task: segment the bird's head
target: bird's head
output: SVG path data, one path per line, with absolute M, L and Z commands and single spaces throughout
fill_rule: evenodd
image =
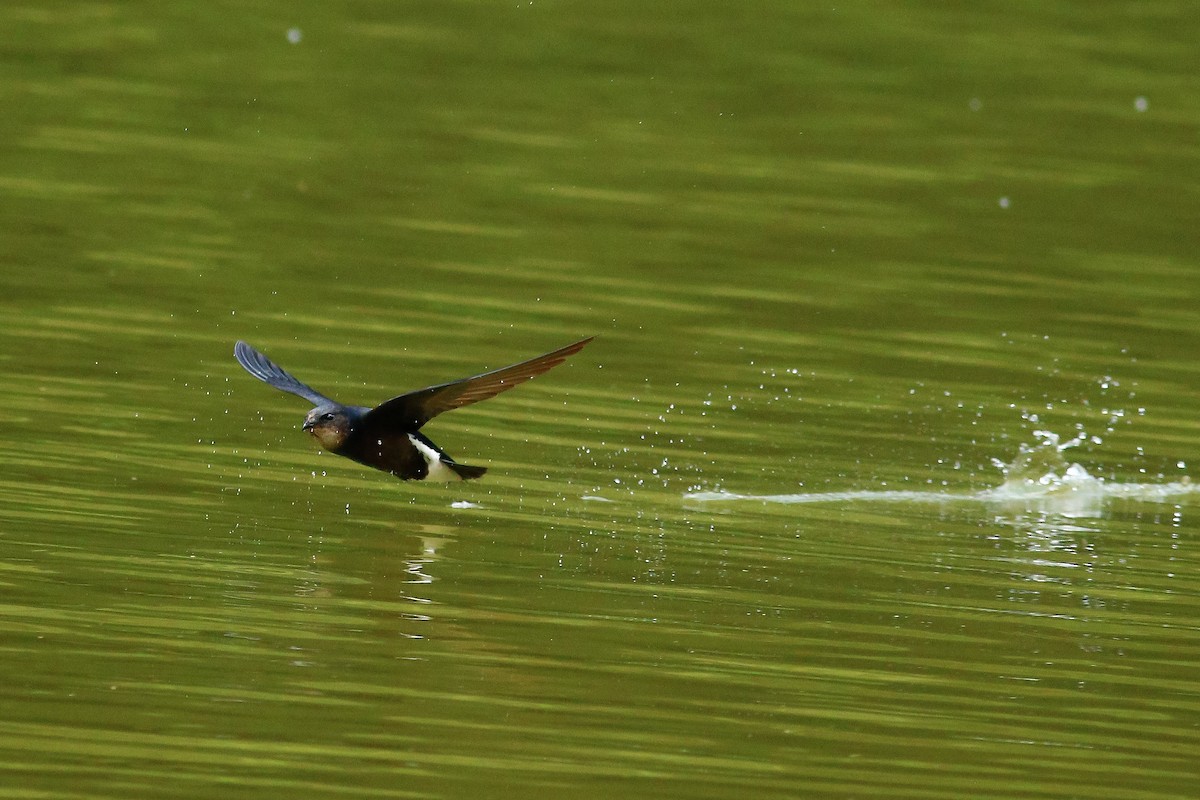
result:
M 307 415 L 302 429 L 312 435 L 325 450 L 335 452 L 339 450 L 353 429 L 352 420 L 344 407 L 335 405 L 321 405 L 311 410 Z

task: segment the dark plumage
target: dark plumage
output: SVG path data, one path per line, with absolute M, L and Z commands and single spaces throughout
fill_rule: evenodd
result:
M 361 406 L 345 406 L 323 395 L 297 379 L 244 341 L 237 341 L 234 350 L 236 359 L 250 374 L 276 388 L 299 396 L 314 404 L 302 426 L 327 450 L 392 474 L 404 480 L 464 480 L 482 477 L 487 468 L 459 464 L 418 430 L 438 414 L 490 398 L 546 372 L 583 348 L 594 337 L 588 337 L 565 347 L 523 362 L 475 376 L 410 392 L 390 399 L 373 408 Z

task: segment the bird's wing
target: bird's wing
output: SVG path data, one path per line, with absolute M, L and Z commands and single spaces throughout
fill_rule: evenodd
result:
M 236 359 L 251 375 L 276 388 L 305 398 L 316 406 L 335 403 L 331 399 L 326 397 L 299 380 L 273 362 L 262 353 L 240 339 L 235 345 L 234 352 Z
M 439 414 L 490 398 L 529 380 L 555 367 L 580 350 L 595 337 L 588 337 L 567 346 L 523 362 L 475 376 L 410 392 L 388 400 L 371 410 L 364 418 L 364 423 L 382 430 L 397 430 L 414 431 Z

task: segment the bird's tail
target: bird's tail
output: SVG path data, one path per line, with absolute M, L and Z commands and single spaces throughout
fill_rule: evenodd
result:
M 443 458 L 442 462 L 463 480 L 477 479 L 483 476 L 486 472 L 488 468 L 462 464 Z

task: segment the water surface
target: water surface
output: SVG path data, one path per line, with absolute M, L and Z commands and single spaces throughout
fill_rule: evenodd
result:
M 5 246 L 0 323 L 6 418 L 0 448 L 0 797 L 616 797 L 1193 797 L 1197 779 L 1200 624 L 1195 477 L 1200 451 L 1196 234 L 1196 27 L 1174 2 L 1098 7 L 1045 3 L 954 11 L 921 2 L 900 8 L 627 4 L 411 7 L 96 3 L 3 8 L 0 210 Z M 438 418 L 426 432 L 458 459 L 491 467 L 485 481 L 447 486 L 406 485 L 316 450 L 299 429 L 305 405 L 250 378 L 231 359 L 232 342 L 244 337 L 319 389 L 356 404 L 503 365 L 594 333 L 599 338 L 567 365 L 494 401 Z

